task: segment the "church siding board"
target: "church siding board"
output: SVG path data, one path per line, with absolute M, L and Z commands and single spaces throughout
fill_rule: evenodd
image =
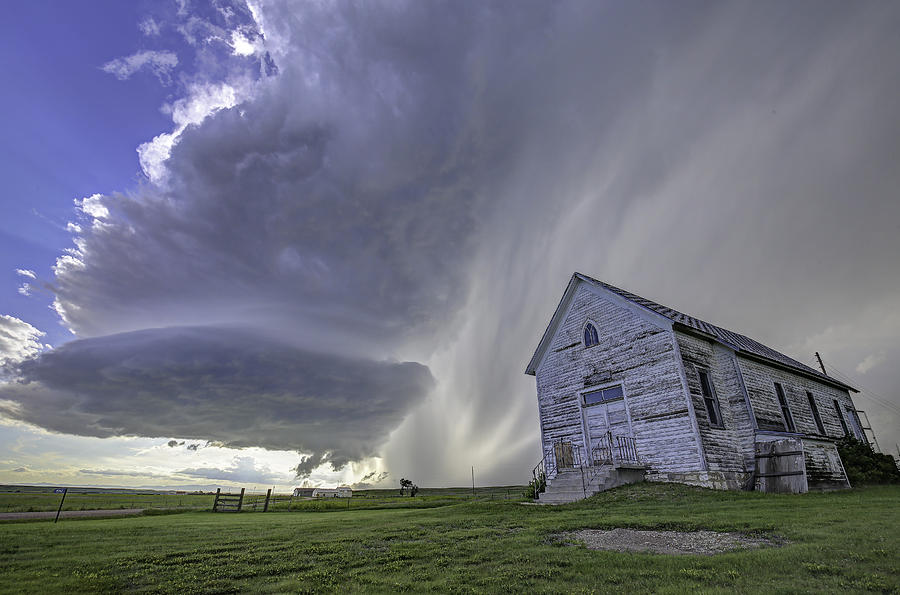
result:
M 764 430 L 785 431 L 781 410 L 774 385 L 778 381 L 782 386 L 796 426 L 797 432 L 811 436 L 819 435 L 806 392 L 811 392 L 818 406 L 827 438 L 838 439 L 845 435 L 833 406 L 833 400 L 838 400 L 843 410 L 854 407 L 848 391 L 750 359 L 737 356 L 741 371 L 760 429 Z
M 701 461 L 690 420 L 687 415 L 685 395 L 681 385 L 679 365 L 674 355 L 674 339 L 671 331 L 653 324 L 624 307 L 581 286 L 575 293 L 565 319 L 561 322 L 536 373 L 545 454 L 552 449 L 552 442 L 562 439 L 584 446 L 586 442 L 579 393 L 594 385 L 622 384 L 640 456 L 657 469 L 671 472 L 696 469 Z M 585 349 L 581 339 L 586 320 L 594 320 L 599 336 L 599 344 Z M 680 410 L 685 412 L 679 415 L 667 415 Z
M 709 471 L 733 474 L 750 473 L 754 464 L 753 450 L 754 434 L 740 382 L 732 360 L 734 351 L 716 342 L 681 332 L 676 332 L 689 389 L 697 418 L 697 422 Z M 702 392 L 699 375 L 700 369 L 708 372 L 717 397 L 722 418 L 722 427 L 712 426 Z

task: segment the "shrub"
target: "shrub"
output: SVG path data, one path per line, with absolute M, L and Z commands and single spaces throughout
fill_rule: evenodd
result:
M 546 489 L 546 479 L 544 473 L 541 473 L 530 482 L 522 494 L 527 498 L 532 499 L 537 499 L 540 493 L 544 492 Z
M 900 483 L 900 471 L 895 460 L 892 456 L 875 452 L 870 444 L 848 436 L 837 442 L 837 447 L 851 486 L 871 484 L 877 484 Z

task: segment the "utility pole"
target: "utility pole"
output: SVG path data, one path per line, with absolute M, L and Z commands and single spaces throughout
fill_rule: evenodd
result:
M 472 489 L 473 497 L 475 494 L 475 489 L 474 470 L 474 466 L 472 466 Z
M 820 356 L 819 352 L 815 352 L 815 355 L 822 370 L 823 374 L 827 375 L 824 365 Z

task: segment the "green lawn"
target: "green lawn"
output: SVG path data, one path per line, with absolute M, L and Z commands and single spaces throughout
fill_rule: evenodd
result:
M 860 592 L 900 592 L 900 487 L 863 488 L 844 492 L 795 496 L 701 490 L 672 485 L 638 484 L 607 492 L 583 502 L 561 507 L 527 506 L 499 499 L 424 508 L 224 514 L 201 512 L 114 519 L 0 524 L 0 590 L 7 592 L 86 591 L 203 592 L 260 591 L 269 592 L 386 591 L 497 592 L 662 592 L 707 591 L 815 592 L 845 590 Z M 559 532 L 584 527 L 607 528 L 617 527 L 732 530 L 773 534 L 790 540 L 784 547 L 721 554 L 714 556 L 670 556 L 590 551 L 553 537 Z
M 440 506 L 468 501 L 473 498 L 470 488 L 423 488 L 416 499 L 399 498 L 399 489 L 387 490 L 382 489 L 356 491 L 349 504 L 346 499 L 291 499 L 289 493 L 278 493 L 270 502 L 270 510 L 301 510 L 316 511 L 343 510 L 348 507 L 361 509 Z M 155 509 L 173 509 L 186 508 L 210 510 L 215 496 L 207 494 L 126 493 L 92 490 L 88 488 L 71 488 L 63 503 L 63 510 L 89 510 L 134 508 Z M 0 513 L 19 512 L 57 511 L 62 495 L 53 493 L 52 488 L 21 486 L 0 486 Z M 490 501 L 498 500 L 521 499 L 525 486 L 505 486 L 476 489 L 475 499 Z M 262 511 L 265 500 L 265 492 L 251 494 L 246 492 L 243 504 L 245 511 Z
M 80 493 L 72 491 L 66 494 L 62 510 L 89 510 L 139 508 L 186 508 L 211 509 L 214 497 L 210 495 L 188 494 L 181 495 L 148 493 L 144 494 L 120 493 Z M 18 493 L 0 492 L 0 513 L 19 512 L 57 511 L 62 495 L 44 491 L 46 492 L 24 492 Z

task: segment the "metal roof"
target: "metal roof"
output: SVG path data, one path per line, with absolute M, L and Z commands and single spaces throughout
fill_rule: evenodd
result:
M 794 359 L 749 337 L 712 324 L 604 282 L 578 272 L 572 276 L 588 283 L 601 287 L 635 304 L 662 316 L 670 320 L 677 325 L 698 331 L 731 347 L 737 352 L 764 360 L 818 379 L 824 382 L 857 392 L 854 388 Z

